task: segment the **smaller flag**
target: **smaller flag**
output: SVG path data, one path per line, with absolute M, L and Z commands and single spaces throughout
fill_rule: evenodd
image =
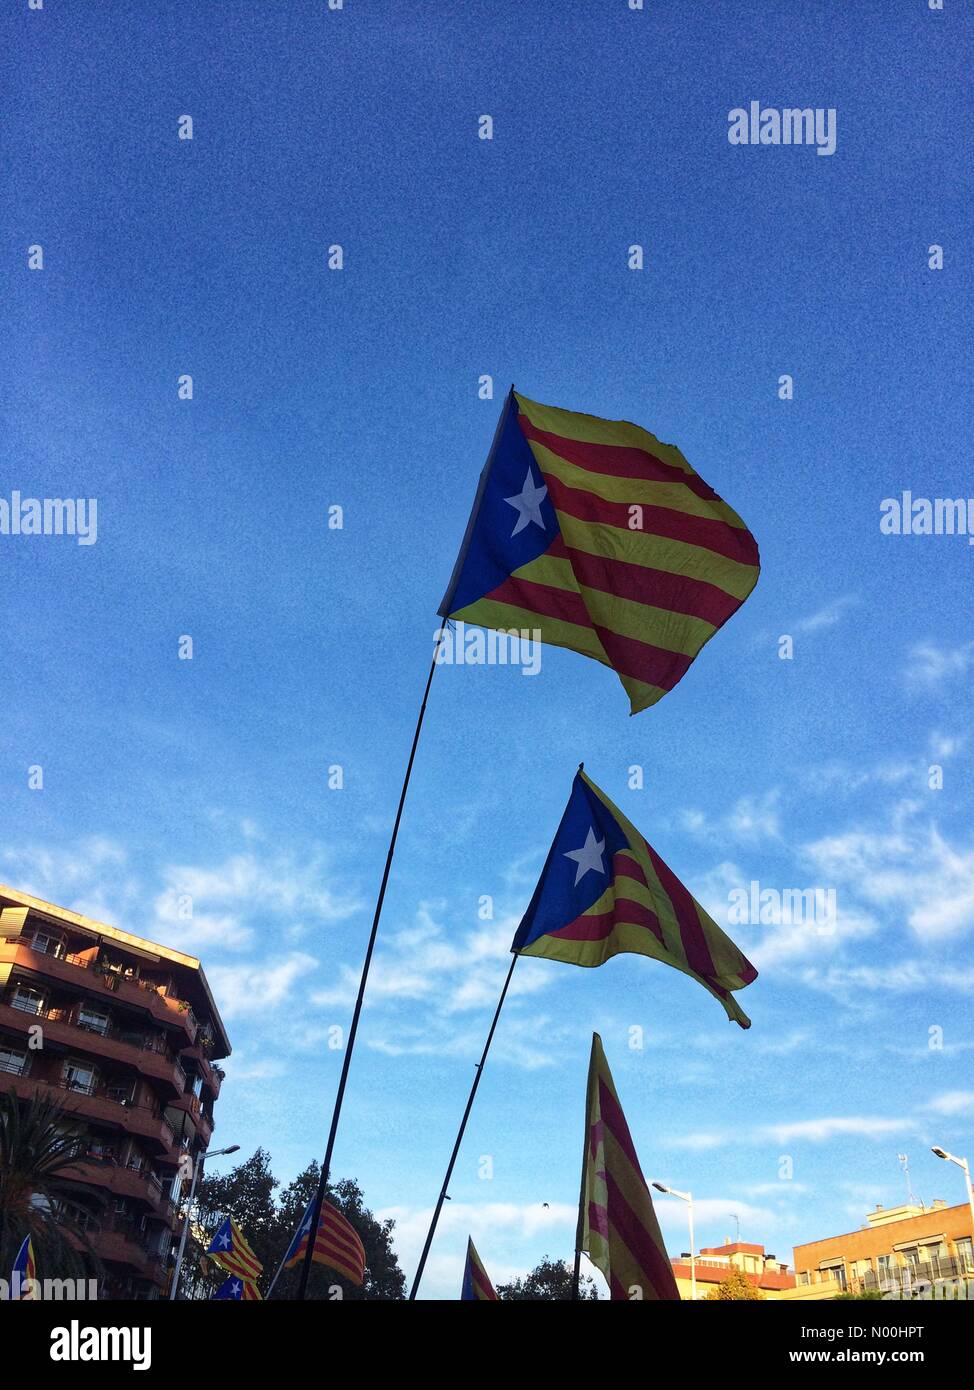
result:
M 576 1247 L 585 1252 L 607 1280 L 611 1300 L 679 1301 L 680 1296 L 655 1213 L 651 1194 L 645 1182 L 598 1034 L 593 1036 L 587 1091 L 584 1168 Z
M 206 1251 L 215 1260 L 229 1273 L 238 1277 L 245 1281 L 255 1281 L 261 1272 L 263 1267 L 246 1240 L 232 1216 L 228 1216 L 219 1227 Z
M 213 1300 L 253 1301 L 262 1300 L 258 1287 L 251 1281 L 242 1279 L 238 1276 L 232 1274 L 220 1287 L 212 1297 Z
M 461 1301 L 479 1300 L 483 1301 L 487 1300 L 498 1301 L 498 1296 L 485 1270 L 471 1238 L 468 1237 L 468 1245 L 461 1292 Z
M 365 1277 L 366 1257 L 362 1241 L 354 1228 L 337 1208 L 327 1201 L 323 1201 L 314 1249 L 313 1260 L 324 1264 L 350 1280 L 354 1285 L 362 1285 Z M 293 1268 L 305 1257 L 312 1220 L 314 1199 L 311 1200 L 285 1257 L 285 1268 Z
M 515 936 L 511 950 L 522 955 L 539 956 L 585 967 L 599 967 L 617 953 L 637 953 L 657 959 L 697 980 L 721 1003 L 729 1019 L 748 1029 L 751 1022 L 732 996 L 758 977 L 754 967 L 626 817 L 580 768 L 574 780 L 570 798 L 531 902 Z
M 23 1241 L 14 1262 L 12 1273 L 10 1298 L 15 1301 L 36 1301 L 37 1296 L 35 1291 L 36 1269 L 31 1236 L 28 1234 Z M 29 1283 L 30 1287 L 24 1288 Z

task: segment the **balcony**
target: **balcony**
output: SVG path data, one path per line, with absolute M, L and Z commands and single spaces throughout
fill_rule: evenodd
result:
M 182 1058 L 191 1059 L 195 1062 L 203 1079 L 204 1086 L 209 1089 L 214 1100 L 218 1099 L 222 1082 L 225 1078 L 225 1073 L 221 1067 L 213 1065 L 207 1055 L 206 1050 L 200 1043 L 199 1038 L 194 1046 L 181 1048 L 180 1053 Z
M 26 1034 L 34 1023 L 42 1020 L 46 1041 L 61 1044 L 69 1050 L 94 1055 L 101 1059 L 132 1066 L 141 1074 L 161 1083 L 176 1096 L 181 1095 L 187 1086 L 185 1073 L 175 1056 L 161 1041 L 139 1039 L 138 1034 L 112 1027 L 105 1032 L 77 1023 L 74 1009 L 50 1008 L 34 1012 L 5 1001 L 0 1003 L 0 1028 Z
M 125 1217 L 112 1217 L 100 1223 L 92 1223 L 88 1233 L 92 1245 L 100 1260 L 124 1266 L 161 1287 L 166 1284 L 166 1258 L 161 1252 L 150 1247 L 139 1231 L 134 1221 Z
M 188 1003 L 162 993 L 158 986 L 137 978 L 134 973 L 128 974 L 113 971 L 100 964 L 93 954 L 58 956 L 34 947 L 29 936 L 0 938 L 0 964 L 15 965 L 77 987 L 81 984 L 95 997 L 106 1002 L 112 993 L 121 1000 L 148 1011 L 156 1021 L 168 1028 L 180 1029 L 184 1040 L 176 1046 L 193 1045 L 200 1025 Z
M 173 1229 L 176 1214 L 174 1205 L 167 1196 L 159 1178 L 146 1168 L 121 1164 L 111 1150 L 90 1151 L 83 1140 L 78 1149 L 77 1161 L 64 1171 L 63 1176 L 73 1181 L 104 1189 L 116 1197 L 129 1197 L 145 1203 L 152 1208 L 152 1213 Z
M 40 1086 L 61 1094 L 68 1111 L 86 1119 L 119 1129 L 151 1142 L 173 1163 L 177 1160 L 179 1151 L 175 1131 L 156 1107 L 138 1105 L 126 1099 L 118 1087 L 99 1085 L 85 1090 L 64 1080 L 13 1074 L 10 1087 L 20 1098 L 28 1100 Z

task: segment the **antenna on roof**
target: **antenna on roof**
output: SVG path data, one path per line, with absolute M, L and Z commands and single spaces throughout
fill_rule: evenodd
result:
M 919 1205 L 916 1197 L 913 1192 L 909 1168 L 908 1154 L 898 1154 L 897 1156 L 904 1173 L 907 1187 L 908 1201 L 909 1205 L 914 1206 Z

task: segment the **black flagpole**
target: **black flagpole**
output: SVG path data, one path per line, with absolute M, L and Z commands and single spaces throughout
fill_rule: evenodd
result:
M 361 975 L 324 1157 L 314 1204 L 306 1251 L 296 1298 L 301 1301 L 306 1298 L 324 1195 L 330 1172 L 334 1145 L 368 976 L 401 819 L 430 689 L 441 645 L 445 643 L 448 629 L 446 618 L 437 635 L 437 642 L 419 711 L 385 863 Z
M 440 1191 L 417 1269 L 409 1295 L 409 1301 L 415 1300 L 442 1208 L 468 1120 L 482 1075 L 488 1053 L 518 957 L 514 952 L 496 1008 L 462 1118 Z
M 585 1121 L 583 1128 L 583 1150 L 581 1172 L 573 1274 L 571 1300 L 579 1300 L 581 1248 L 584 1230 L 584 1207 L 589 1145 L 588 1083 L 586 1083 L 586 1094 Z M 583 764 L 579 764 L 579 770 L 583 769 Z

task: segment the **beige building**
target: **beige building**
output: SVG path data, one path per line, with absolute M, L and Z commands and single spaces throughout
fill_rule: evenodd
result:
M 874 1290 L 895 1295 L 923 1285 L 974 1278 L 974 1234 L 970 1204 L 950 1206 L 940 1199 L 928 1207 L 913 1204 L 889 1208 L 877 1207 L 858 1230 L 796 1246 L 793 1252 L 798 1293 L 805 1289 L 809 1297 L 828 1298 L 840 1293 Z
M 714 1288 L 725 1281 L 733 1269 L 739 1269 L 766 1299 L 779 1299 L 795 1288 L 795 1277 L 786 1264 L 778 1261 L 774 1255 L 766 1254 L 763 1245 L 740 1242 L 732 1242 L 728 1239 L 722 1246 L 702 1248 L 695 1261 L 696 1295 L 698 1300 L 706 1299 Z M 681 1299 L 688 1300 L 692 1298 L 693 1279 L 689 1252 L 684 1252 L 680 1258 L 671 1261 Z

